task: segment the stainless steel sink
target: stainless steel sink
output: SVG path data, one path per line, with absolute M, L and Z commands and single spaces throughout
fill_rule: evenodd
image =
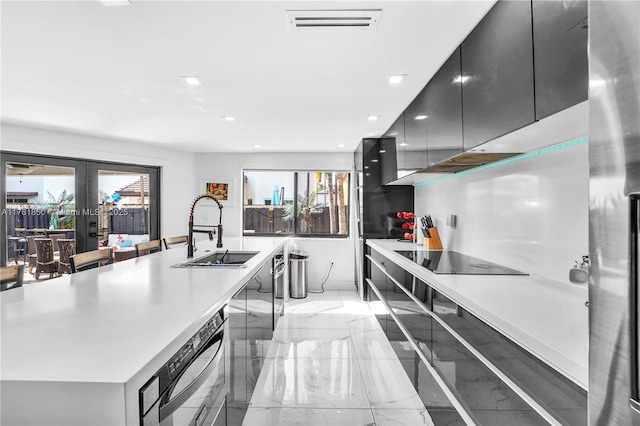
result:
M 175 268 L 214 268 L 229 269 L 246 268 L 246 262 L 260 252 L 228 251 L 217 251 L 187 262 L 175 264 L 170 267 Z

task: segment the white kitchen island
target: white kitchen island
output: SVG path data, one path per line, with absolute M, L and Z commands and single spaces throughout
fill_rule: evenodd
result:
M 0 353 L 0 424 L 7 425 L 138 425 L 138 390 L 158 368 L 278 252 L 284 248 L 286 253 L 287 239 L 243 239 L 224 238 L 224 248 L 216 249 L 215 242 L 199 241 L 194 259 L 206 255 L 206 251 L 255 251 L 260 252 L 248 261 L 245 268 L 234 269 L 170 268 L 173 264 L 186 262 L 186 246 L 174 246 L 169 250 L 58 278 L 26 285 L 21 288 L 0 293 L 1 318 Z
M 399 254 L 394 250 L 428 250 L 419 245 L 392 240 L 372 239 L 367 241 L 368 246 L 400 267 L 426 283 L 543 361 L 586 390 L 588 385 L 588 308 L 584 305 L 588 298 L 588 288 L 583 285 L 569 285 L 553 281 L 534 275 L 483 275 L 437 274 Z

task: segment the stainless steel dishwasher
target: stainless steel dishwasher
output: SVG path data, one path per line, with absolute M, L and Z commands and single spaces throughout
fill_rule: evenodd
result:
M 226 424 L 226 414 L 224 326 L 227 317 L 224 308 L 219 311 L 186 342 L 146 383 L 139 392 L 140 424 L 144 426 L 156 425 L 195 426 Z

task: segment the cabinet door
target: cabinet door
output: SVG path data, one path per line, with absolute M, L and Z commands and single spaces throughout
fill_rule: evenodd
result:
M 466 150 L 527 125 L 535 121 L 533 70 L 531 4 L 527 1 L 498 1 L 495 5 L 461 45 L 461 58 L 462 76 L 467 79 L 462 83 L 464 148 Z
M 398 179 L 396 144 L 395 138 L 389 137 L 380 138 L 379 153 L 379 157 L 381 172 L 381 184 L 384 185 L 394 181 Z
M 406 158 L 405 125 L 405 116 L 404 111 L 382 137 L 389 138 L 395 138 L 396 142 L 396 152 L 397 168 L 399 175 L 403 174 L 400 172 L 406 170 Z
M 426 89 L 423 89 L 405 111 L 405 142 L 406 158 L 405 169 L 413 171 L 420 170 L 427 166 L 427 129 L 430 119 L 427 112 L 427 108 Z
M 539 120 L 584 101 L 588 99 L 588 70 L 587 47 L 588 36 L 587 23 L 587 0 L 548 1 L 540 0 L 532 0 L 535 77 L 535 89 L 536 119 Z
M 427 129 L 427 166 L 431 166 L 463 152 L 462 105 L 462 91 L 460 81 L 461 69 L 460 50 L 459 46 L 429 82 L 426 88 L 426 110 L 429 115 Z
M 286 262 L 283 258 L 285 253 L 280 252 L 272 259 L 271 276 L 274 293 L 274 308 L 273 329 L 275 329 L 280 318 L 284 313 L 284 309 L 285 293 L 288 293 L 288 288 L 284 288 L 286 283 L 285 276 L 289 272 L 287 267 Z
M 231 420 L 230 424 L 241 424 L 247 409 L 249 402 L 249 398 L 247 386 L 247 377 L 250 348 L 255 351 L 255 342 L 252 348 L 247 337 L 247 284 L 229 301 L 228 333 L 229 337 L 227 341 L 229 348 L 226 353 L 228 354 L 228 378 L 229 388 L 227 396 L 227 400 L 228 408 L 227 413 Z

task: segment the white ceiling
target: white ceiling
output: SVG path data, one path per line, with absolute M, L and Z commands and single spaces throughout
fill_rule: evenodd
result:
M 245 152 L 261 151 L 280 152 L 353 151 L 362 137 L 379 135 L 385 132 L 496 0 L 480 1 L 162 1 L 133 0 L 132 6 L 107 7 L 97 0 L 67 1 L 1 1 L 1 6 L 1 118 L 3 122 L 151 143 L 192 152 Z M 293 9 L 383 9 L 377 30 L 368 32 L 289 32 L 284 11 Z M 198 75 L 205 86 L 188 87 L 178 76 Z M 389 73 L 408 74 L 403 84 L 394 87 L 387 83 Z M 366 120 L 370 114 L 381 115 L 377 123 Z M 222 115 L 235 115 L 236 122 L 225 122 Z

